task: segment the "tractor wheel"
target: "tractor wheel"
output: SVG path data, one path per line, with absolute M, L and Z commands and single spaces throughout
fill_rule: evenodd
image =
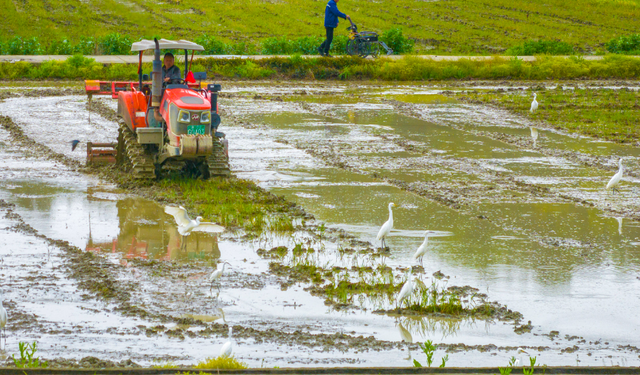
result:
M 229 165 L 228 150 L 228 142 L 225 137 L 221 139 L 217 137 L 214 137 L 213 142 L 213 153 L 207 157 L 207 163 L 209 171 L 209 176 L 218 176 L 229 177 L 231 173 Z
M 123 160 L 123 164 L 128 164 L 130 167 L 130 174 L 136 179 L 145 180 L 156 179 L 155 168 L 152 155 L 137 141 L 136 137 L 129 127 L 125 123 L 121 121 L 119 131 L 121 135 L 122 143 L 119 138 L 118 148 L 123 150 L 118 152 L 118 156 L 119 154 Z

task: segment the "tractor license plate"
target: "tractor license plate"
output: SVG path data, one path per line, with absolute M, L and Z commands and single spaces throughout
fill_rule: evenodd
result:
M 204 135 L 206 130 L 205 125 L 192 125 L 187 127 L 187 134 L 190 135 Z

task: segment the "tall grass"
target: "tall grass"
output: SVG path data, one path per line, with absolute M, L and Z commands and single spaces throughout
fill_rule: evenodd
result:
M 195 60 L 194 71 L 205 70 L 212 79 L 265 79 L 278 78 L 327 80 L 325 79 L 405 81 L 474 79 L 542 80 L 559 79 L 640 79 L 640 59 L 621 55 L 609 55 L 600 60 L 588 60 L 575 56 L 567 58 L 547 56 L 540 56 L 534 61 L 525 61 L 515 58 L 496 58 L 480 61 L 465 59 L 454 61 L 439 61 L 408 56 L 395 60 L 382 58 L 374 60 L 355 57 L 338 57 L 333 59 L 319 58 L 304 59 L 297 55 L 290 57 L 276 57 L 252 61 L 243 59 L 220 60 L 211 58 Z M 33 64 L 25 62 L 7 63 L 0 63 L 0 79 L 81 79 L 132 80 L 137 78 L 137 64 L 121 64 L 105 65 L 81 56 L 74 56 L 64 61 L 48 61 L 41 64 Z M 151 70 L 150 64 L 144 64 L 143 71 Z

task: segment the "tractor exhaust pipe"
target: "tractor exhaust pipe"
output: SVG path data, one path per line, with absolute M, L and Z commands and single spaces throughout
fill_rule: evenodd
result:
M 153 65 L 152 76 L 152 96 L 151 107 L 159 108 L 162 97 L 162 63 L 160 59 L 160 49 L 158 39 L 154 38 L 155 45 Z

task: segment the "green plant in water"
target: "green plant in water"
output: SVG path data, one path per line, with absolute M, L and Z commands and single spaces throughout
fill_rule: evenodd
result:
M 427 358 L 427 364 L 429 368 L 432 365 L 434 360 L 433 359 L 437 345 L 430 340 L 429 340 L 422 344 L 418 344 L 425 354 Z M 446 365 L 446 363 L 449 359 L 448 355 L 441 358 L 441 364 L 438 366 L 443 369 Z M 414 359 L 413 362 L 415 367 L 423 367 L 421 363 Z
M 525 366 L 523 369 L 523 374 L 526 375 L 533 375 L 534 373 L 534 368 L 536 363 L 537 357 L 531 357 L 529 358 L 530 362 L 530 367 L 528 370 Z
M 232 357 L 220 356 L 221 357 L 208 358 L 194 366 L 194 368 L 199 369 L 244 369 L 248 368 L 248 364 L 240 361 Z
M 37 351 L 37 342 L 33 341 L 33 345 L 25 342 L 19 342 L 20 359 L 16 359 L 14 354 L 12 358 L 16 367 L 21 368 L 44 368 L 48 366 L 48 363 L 45 361 L 41 363 L 39 358 L 34 356 Z

